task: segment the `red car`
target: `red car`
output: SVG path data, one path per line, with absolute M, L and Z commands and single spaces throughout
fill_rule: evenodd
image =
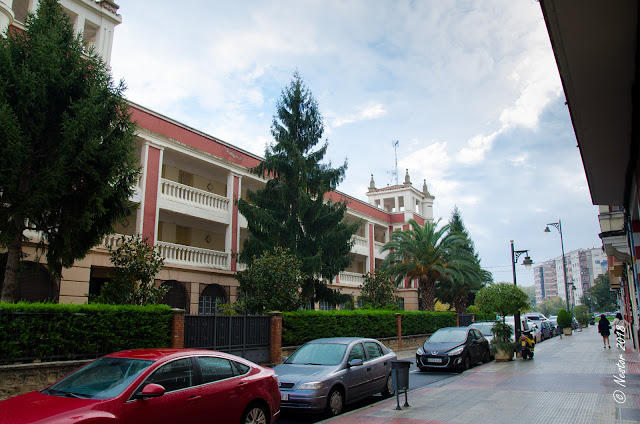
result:
M 280 415 L 280 396 L 277 377 L 274 371 L 233 355 L 205 350 L 183 349 L 142 349 L 118 352 L 100 358 L 82 367 L 45 389 L 17 396 L 0 402 L 0 420 L 3 424 L 106 423 L 132 424 L 153 423 L 180 424 L 209 422 L 228 423 L 273 423 Z

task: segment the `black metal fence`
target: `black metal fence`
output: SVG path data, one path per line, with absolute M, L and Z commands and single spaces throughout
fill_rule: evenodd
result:
M 188 348 L 194 348 L 211 349 L 238 355 L 254 362 L 265 363 L 270 362 L 270 328 L 271 318 L 267 316 L 233 315 L 185 315 L 185 337 L 184 346 Z
M 473 323 L 473 315 L 471 314 L 459 314 L 458 317 L 458 326 L 467 326 Z

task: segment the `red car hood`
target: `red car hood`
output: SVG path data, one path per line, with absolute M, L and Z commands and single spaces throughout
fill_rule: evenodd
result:
M 80 399 L 48 395 L 37 392 L 30 392 L 0 402 L 0 415 L 2 424 L 32 424 L 75 423 L 84 418 L 103 418 L 105 422 L 119 422 L 116 416 L 108 411 L 113 407 L 113 399 L 107 400 Z

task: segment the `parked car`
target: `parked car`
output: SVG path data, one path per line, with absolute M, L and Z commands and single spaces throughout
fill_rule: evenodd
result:
M 469 327 L 471 327 L 479 330 L 485 339 L 490 343 L 494 336 L 492 332 L 493 325 L 495 324 L 495 320 L 490 322 L 478 322 L 470 324 Z
M 555 331 L 553 326 L 550 320 L 546 319 L 539 321 L 540 326 L 540 330 L 542 334 L 542 339 L 545 340 L 551 338 L 555 335 Z
M 532 321 L 537 321 L 546 320 L 547 318 L 544 314 L 535 312 L 524 313 L 525 318 Z
M 555 336 L 559 335 L 562 331 L 560 327 L 558 326 L 557 321 L 557 316 L 551 316 L 549 319 L 549 321 L 553 327 L 554 335 Z
M 473 365 L 481 361 L 486 362 L 490 361 L 490 352 L 489 343 L 479 330 L 471 327 L 448 327 L 439 329 L 430 336 L 420 348 L 416 351 L 416 363 L 421 371 L 426 371 L 430 369 L 454 369 L 460 372 L 470 368 Z
M 527 324 L 528 331 L 530 331 L 535 342 L 540 344 L 543 340 L 543 338 L 542 333 L 539 326 L 538 325 L 535 321 L 529 321 L 528 319 Z
M 522 315 L 520 317 L 520 327 L 521 331 L 527 331 L 531 329 L 530 327 L 533 322 L 528 320 Z M 505 323 L 511 326 L 512 328 L 512 332 L 511 341 L 515 341 L 515 323 L 514 316 L 506 316 L 505 319 Z
M 572 329 L 577 330 L 577 329 L 581 329 L 581 325 L 580 325 L 575 317 L 573 317 L 572 320 Z
M 391 362 L 397 359 L 396 354 L 376 339 L 345 337 L 343 338 L 327 338 L 310 341 L 299 348 L 281 364 L 274 368 L 280 382 L 281 405 L 283 409 L 311 412 L 325 412 L 331 416 L 340 415 L 345 405 L 378 393 L 389 396 L 394 393 L 391 376 Z
M 0 402 L 0 416 L 3 423 L 21 424 L 34 423 L 44 424 L 55 423 L 114 422 L 166 424 L 210 422 L 213 416 L 217 422 L 234 423 L 274 422 L 280 415 L 280 394 L 278 390 L 277 377 L 274 371 L 233 355 L 213 351 L 189 349 L 139 349 L 110 354 L 91 362 L 44 389 L 17 396 Z

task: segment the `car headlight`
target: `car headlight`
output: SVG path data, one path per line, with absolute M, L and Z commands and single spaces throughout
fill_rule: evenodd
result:
M 323 383 L 321 382 L 309 382 L 301 384 L 298 388 L 298 390 L 315 390 L 319 389 L 323 387 Z
M 423 355 L 425 353 L 423 347 L 419 347 L 417 350 L 417 355 Z
M 448 355 L 451 356 L 458 355 L 462 353 L 464 349 L 464 346 L 460 346 L 460 347 L 454 349 L 448 352 Z

